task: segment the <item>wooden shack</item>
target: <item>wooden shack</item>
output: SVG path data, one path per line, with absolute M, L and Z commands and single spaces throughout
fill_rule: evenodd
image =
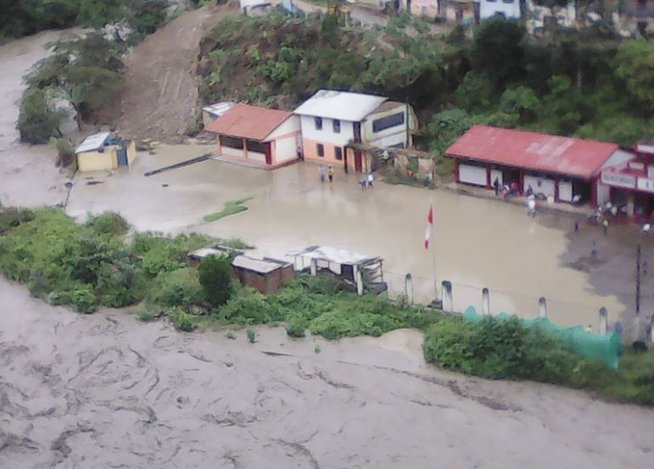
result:
M 243 255 L 238 255 L 232 262 L 235 277 L 240 281 L 243 286 L 251 287 L 256 289 L 263 294 L 273 294 L 284 284 L 288 282 L 294 278 L 294 272 L 292 264 L 287 262 L 268 258 L 259 259 Z

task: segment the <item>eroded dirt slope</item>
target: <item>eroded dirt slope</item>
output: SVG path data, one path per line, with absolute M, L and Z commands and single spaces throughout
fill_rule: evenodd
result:
M 202 37 L 222 18 L 240 13 L 234 6 L 210 6 L 188 12 L 176 19 L 145 39 L 142 43 L 138 45 L 128 60 L 125 87 L 118 104 L 120 111 L 118 128 L 124 136 L 134 138 L 148 138 L 173 142 L 181 140 L 184 133 L 195 122 L 198 110 L 198 85 L 195 70 L 195 63 L 199 50 L 199 43 Z

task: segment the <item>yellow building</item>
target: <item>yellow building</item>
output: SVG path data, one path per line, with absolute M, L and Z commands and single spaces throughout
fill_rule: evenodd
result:
M 112 136 L 110 132 L 102 132 L 88 137 L 77 147 L 76 152 L 79 172 L 84 172 L 99 171 L 116 169 L 120 166 L 130 166 L 136 157 L 136 146 L 134 140 L 123 140 L 116 136 Z

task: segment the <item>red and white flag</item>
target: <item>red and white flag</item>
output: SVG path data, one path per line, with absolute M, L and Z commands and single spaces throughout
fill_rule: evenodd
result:
M 424 245 L 426 250 L 428 250 L 430 246 L 431 237 L 433 226 L 433 208 L 430 204 L 430 208 L 427 217 L 427 225 L 425 234 L 425 238 Z

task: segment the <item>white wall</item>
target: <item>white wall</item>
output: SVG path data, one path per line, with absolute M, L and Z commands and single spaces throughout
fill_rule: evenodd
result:
M 243 158 L 245 157 L 245 155 L 244 150 L 240 149 L 230 148 L 232 147 L 221 146 L 221 155 L 224 156 Z
M 610 186 L 604 184 L 599 181 L 597 183 L 597 204 L 600 205 L 610 200 Z
M 295 136 L 290 136 L 279 140 L 275 140 L 273 144 L 275 148 L 274 153 L 274 164 L 278 164 L 287 161 L 292 160 L 297 158 L 296 140 Z
M 560 180 L 559 183 L 559 200 L 565 202 L 571 202 L 573 195 L 573 186 L 572 182 L 568 181 L 564 181 Z
M 502 14 L 507 18 L 514 18 L 518 19 L 521 15 L 520 10 L 520 4 L 519 0 L 480 0 L 480 19 L 482 20 L 493 17 L 497 14 Z
M 362 124 L 362 141 L 372 145 L 382 147 L 387 146 L 387 147 L 403 143 L 406 145 L 407 135 L 407 131 L 410 117 L 407 113 L 407 106 L 403 104 L 399 104 L 391 110 L 370 114 L 365 119 Z M 396 114 L 401 112 L 404 114 L 404 124 L 393 127 L 377 132 L 373 132 L 373 121 Z
M 487 186 L 486 167 L 476 166 L 463 164 L 459 164 L 459 178 L 460 182 L 465 183 L 483 186 Z
M 265 164 L 266 162 L 265 154 L 256 152 L 248 151 L 247 156 L 248 160 L 250 160 L 258 162 Z
M 497 179 L 500 185 L 500 190 L 504 182 L 503 179 L 503 173 L 501 170 L 495 169 L 491 169 L 490 178 L 491 186 L 493 185 L 495 180 Z
M 353 123 L 348 121 L 340 121 L 340 133 L 334 133 L 332 119 L 322 118 L 322 130 L 315 129 L 315 121 L 313 116 L 300 116 L 301 122 L 301 126 L 303 138 L 320 142 L 329 143 L 335 145 L 343 146 L 350 142 L 354 138 Z
M 290 133 L 295 132 L 299 132 L 300 128 L 300 119 L 298 115 L 293 115 L 287 119 L 272 132 L 267 136 L 267 140 L 275 139 L 280 136 L 285 136 Z
M 555 181 L 551 179 L 525 174 L 524 177 L 524 182 L 523 191 L 526 192 L 530 184 L 535 195 L 543 194 L 547 197 L 555 197 Z

